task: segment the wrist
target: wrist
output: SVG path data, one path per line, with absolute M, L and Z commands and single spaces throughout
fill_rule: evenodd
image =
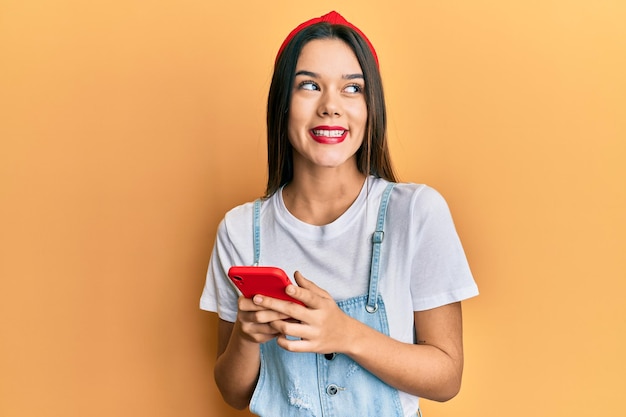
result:
M 347 325 L 343 327 L 344 341 L 342 345 L 341 353 L 345 354 L 351 357 L 358 357 L 361 353 L 365 346 L 364 342 L 367 338 L 367 334 L 370 327 L 351 317 L 348 317 Z

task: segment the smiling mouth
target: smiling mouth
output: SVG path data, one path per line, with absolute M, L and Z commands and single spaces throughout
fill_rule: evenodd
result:
M 320 137 L 335 138 L 339 138 L 345 134 L 346 130 L 314 130 L 316 129 L 312 130 L 312 131 L 314 135 Z
M 313 139 L 320 144 L 331 145 L 340 143 L 344 141 L 349 131 L 345 129 L 331 128 L 333 129 L 314 129 L 310 130 L 310 134 Z

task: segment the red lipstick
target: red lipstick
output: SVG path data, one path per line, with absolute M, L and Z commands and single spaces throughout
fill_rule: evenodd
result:
M 347 135 L 348 131 L 346 128 L 339 126 L 317 126 L 312 129 L 309 132 L 312 138 L 317 142 L 323 144 L 336 144 L 340 143 L 344 141 Z

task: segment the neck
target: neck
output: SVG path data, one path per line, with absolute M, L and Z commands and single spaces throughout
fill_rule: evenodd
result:
M 349 208 L 359 195 L 365 180 L 366 176 L 355 169 L 321 169 L 314 172 L 298 172 L 290 183 L 283 188 L 283 198 L 286 208 L 297 218 L 307 223 L 317 225 L 324 225 L 330 223 L 338 218 Z

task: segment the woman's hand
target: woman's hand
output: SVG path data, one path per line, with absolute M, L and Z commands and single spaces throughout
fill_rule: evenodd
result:
M 259 308 L 282 314 L 280 319 L 268 323 L 272 334 L 277 335 L 277 343 L 286 350 L 295 352 L 334 353 L 345 353 L 366 369 L 391 386 L 417 396 L 438 401 L 446 401 L 455 396 L 460 387 L 463 367 L 462 324 L 461 304 L 457 302 L 424 311 L 414 312 L 415 328 L 419 344 L 403 343 L 375 330 L 343 313 L 328 293 L 296 272 L 295 276 L 298 286 L 287 286 L 286 293 L 303 302 L 306 306 L 267 297 L 255 296 L 252 301 Z M 283 319 L 291 316 L 296 322 Z
M 265 308 L 244 297 L 239 297 L 238 302 L 238 313 L 235 323 L 220 320 L 218 336 L 218 356 L 214 371 L 216 383 L 226 402 L 235 408 L 242 409 L 248 406 L 258 379 L 260 363 L 260 344 L 270 340 L 278 336 L 281 333 L 270 325 L 274 322 L 289 318 L 285 314 Z
M 303 302 L 306 307 L 294 303 L 261 296 L 255 296 L 252 301 L 258 308 L 265 308 L 281 315 L 279 319 L 267 323 L 270 329 L 264 328 L 265 334 L 271 334 L 278 337 L 277 344 L 288 351 L 299 352 L 330 353 L 334 352 L 343 353 L 350 342 L 349 327 L 357 322 L 342 311 L 330 295 L 312 282 L 304 278 L 300 272 L 295 272 L 295 279 L 299 286 L 289 285 L 286 290 L 287 294 Z M 267 319 L 264 313 L 263 320 Z
M 260 344 L 268 341 L 278 336 L 281 332 L 272 326 L 272 323 L 281 321 L 289 318 L 289 316 L 279 312 L 271 310 L 256 304 L 251 300 L 242 296 L 238 300 L 238 313 L 237 320 L 239 325 L 234 327 L 239 331 L 242 338 L 246 340 Z

